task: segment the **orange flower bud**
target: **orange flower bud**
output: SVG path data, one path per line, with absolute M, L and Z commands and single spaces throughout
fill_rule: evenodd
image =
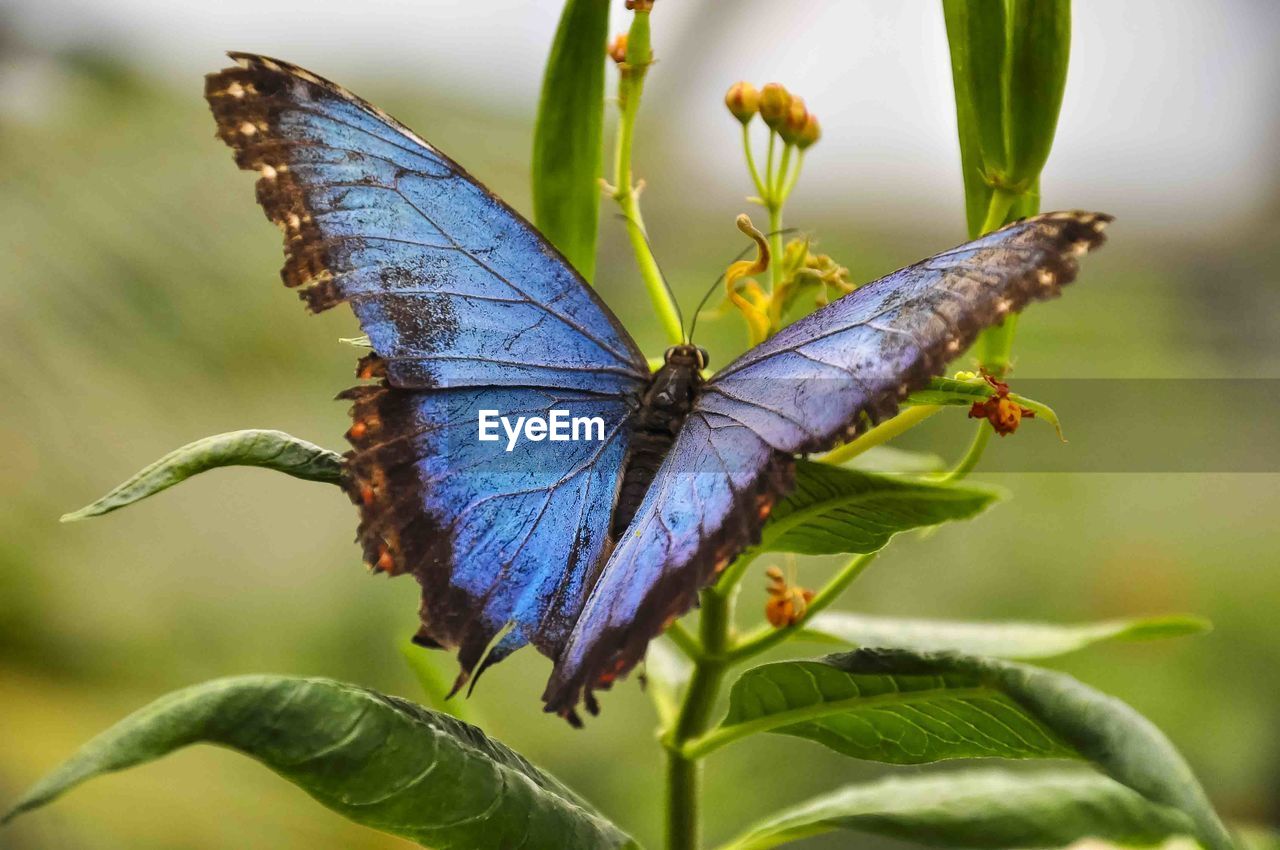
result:
M 808 117 L 808 110 L 802 97 L 792 95 L 791 99 L 781 125 L 777 129 L 784 142 L 788 144 L 795 144 L 800 134 L 803 130 Z
M 795 143 L 799 149 L 803 150 L 808 148 L 818 141 L 821 136 L 821 129 L 817 117 L 812 113 L 808 113 L 803 128 L 797 136 Z
M 777 130 L 785 120 L 792 98 L 788 91 L 780 83 L 768 83 L 763 88 L 760 95 L 759 110 L 762 118 L 771 129 Z
M 749 123 L 759 109 L 760 99 L 760 93 L 753 84 L 741 80 L 730 87 L 725 96 L 725 103 L 730 112 L 743 124 Z
M 616 36 L 607 48 L 607 52 L 610 58 L 616 63 L 620 65 L 626 63 L 627 47 L 627 33 L 621 33 Z

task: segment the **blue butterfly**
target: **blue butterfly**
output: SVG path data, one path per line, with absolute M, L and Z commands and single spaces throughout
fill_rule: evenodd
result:
M 342 394 L 354 403 L 345 488 L 360 509 L 359 539 L 371 568 L 394 575 L 411 572 L 423 587 L 419 644 L 457 649 L 460 684 L 530 642 L 555 663 L 543 698 L 547 709 L 575 721 L 578 703 L 597 711 L 593 691 L 606 688 L 640 661 L 649 641 L 695 604 L 697 592 L 758 537 L 770 510 L 792 485 L 795 455 L 827 450 L 897 412 L 898 403 L 971 343 L 979 331 L 1034 300 L 1055 296 L 1077 273 L 1075 258 L 1101 243 L 1107 215 L 1073 212 L 1032 217 L 877 280 L 799 320 L 704 381 L 705 352 L 689 344 L 672 347 L 656 374 L 609 308 L 528 222 L 427 142 L 377 108 L 304 69 L 266 57 L 234 53 L 238 65 L 207 76 L 206 95 L 222 137 L 243 169 L 257 171 L 257 199 L 285 236 L 283 278 L 315 312 L 348 302 L 372 345 L 356 373 L 367 382 Z M 524 443 L 480 438 L 484 416 L 535 417 L 555 410 L 597 427 L 592 439 L 564 440 L 526 427 Z

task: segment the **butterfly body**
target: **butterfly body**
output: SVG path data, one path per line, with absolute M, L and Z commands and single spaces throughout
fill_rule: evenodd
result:
M 669 451 L 695 401 L 703 381 L 701 374 L 707 360 L 705 352 L 691 345 L 672 346 L 665 354 L 663 366 L 655 373 L 639 402 L 631 423 L 631 452 L 627 460 L 611 528 L 612 535 L 616 540 L 631 522 L 653 478 Z
M 529 643 L 556 663 L 544 697 L 546 708 L 567 717 L 639 662 L 650 639 L 696 603 L 698 591 L 754 541 L 773 507 L 791 488 L 795 456 L 829 449 L 896 412 L 899 402 L 971 344 L 978 332 L 1031 302 L 1055 296 L 1077 274 L 1076 257 L 1101 243 L 1105 214 L 1063 211 L 1027 219 L 865 285 L 789 326 L 704 380 L 705 353 L 691 345 L 673 346 L 655 374 L 618 319 L 536 229 L 426 141 L 376 108 L 310 71 L 267 57 L 232 53 L 238 65 L 208 76 L 205 89 L 219 132 L 242 168 L 258 172 L 258 200 L 285 237 L 284 279 L 314 311 L 349 303 L 374 350 L 356 370 L 363 383 L 342 395 L 353 403 L 345 488 L 361 512 L 358 536 L 368 563 L 378 572 L 413 575 L 422 587 L 418 643 L 457 650 L 463 681 Z M 534 417 L 554 414 L 600 422 L 589 440 L 561 440 L 543 433 L 518 446 L 483 437 L 485 416 Z

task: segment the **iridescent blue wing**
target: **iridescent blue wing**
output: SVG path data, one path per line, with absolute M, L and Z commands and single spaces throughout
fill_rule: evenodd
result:
M 568 711 L 594 688 L 605 687 L 639 660 L 649 639 L 695 603 L 696 594 L 735 556 L 758 539 L 760 527 L 775 502 L 789 489 L 792 456 L 826 450 L 897 412 L 899 403 L 972 343 L 979 332 L 1032 301 L 1053 297 L 1077 275 L 1076 257 L 1101 244 L 1107 215 L 1072 212 L 1047 214 L 1024 220 L 873 282 L 790 325 L 716 374 L 706 385 L 625 534 L 613 552 L 557 664 L 545 698 L 551 711 Z
M 347 301 L 375 352 L 361 363 L 360 377 L 384 379 L 346 394 L 354 401 L 347 489 L 361 509 L 360 539 L 372 567 L 392 574 L 412 572 L 424 587 L 422 642 L 458 648 L 465 676 L 499 632 L 510 626 L 491 661 L 528 641 L 553 656 L 558 651 L 603 558 L 627 437 L 628 400 L 647 382 L 648 370 L 638 348 L 602 302 L 534 228 L 442 154 L 383 112 L 306 70 L 264 57 L 232 53 L 239 65 L 207 77 L 206 94 L 223 140 L 232 147 L 240 167 L 258 172 L 257 199 L 286 236 L 283 278 L 316 312 Z M 612 430 L 604 442 L 524 442 L 515 453 L 476 439 L 478 409 L 545 414 L 551 406 L 605 418 Z

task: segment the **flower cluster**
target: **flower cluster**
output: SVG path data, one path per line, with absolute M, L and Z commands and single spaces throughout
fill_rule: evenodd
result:
M 725 97 L 725 103 L 729 110 L 744 126 L 749 124 L 758 113 L 771 132 L 778 134 L 785 145 L 793 145 L 803 151 L 818 141 L 821 135 L 820 125 L 816 115 L 808 111 L 803 98 L 792 94 L 780 83 L 768 83 L 760 90 L 749 82 L 741 81 L 730 87 Z
M 738 227 L 758 243 L 758 255 L 755 260 L 734 262 L 724 274 L 728 301 L 739 310 L 747 323 L 750 343 L 755 345 L 780 330 L 786 313 L 803 293 L 812 293 L 819 307 L 852 290 L 847 270 L 826 255 L 811 253 L 809 237 L 794 238 L 783 247 L 782 209 L 798 179 L 805 152 L 822 137 L 818 117 L 809 110 L 803 98 L 792 93 L 779 83 L 769 83 L 760 88 L 742 80 L 729 88 L 724 99 L 727 109 L 742 126 L 743 146 L 748 169 L 758 195 L 749 199 L 765 207 L 770 217 L 767 236 L 754 228 L 745 216 L 739 216 Z M 750 130 L 757 114 L 768 131 L 764 172 L 757 167 Z M 748 275 L 771 272 L 766 287 Z

